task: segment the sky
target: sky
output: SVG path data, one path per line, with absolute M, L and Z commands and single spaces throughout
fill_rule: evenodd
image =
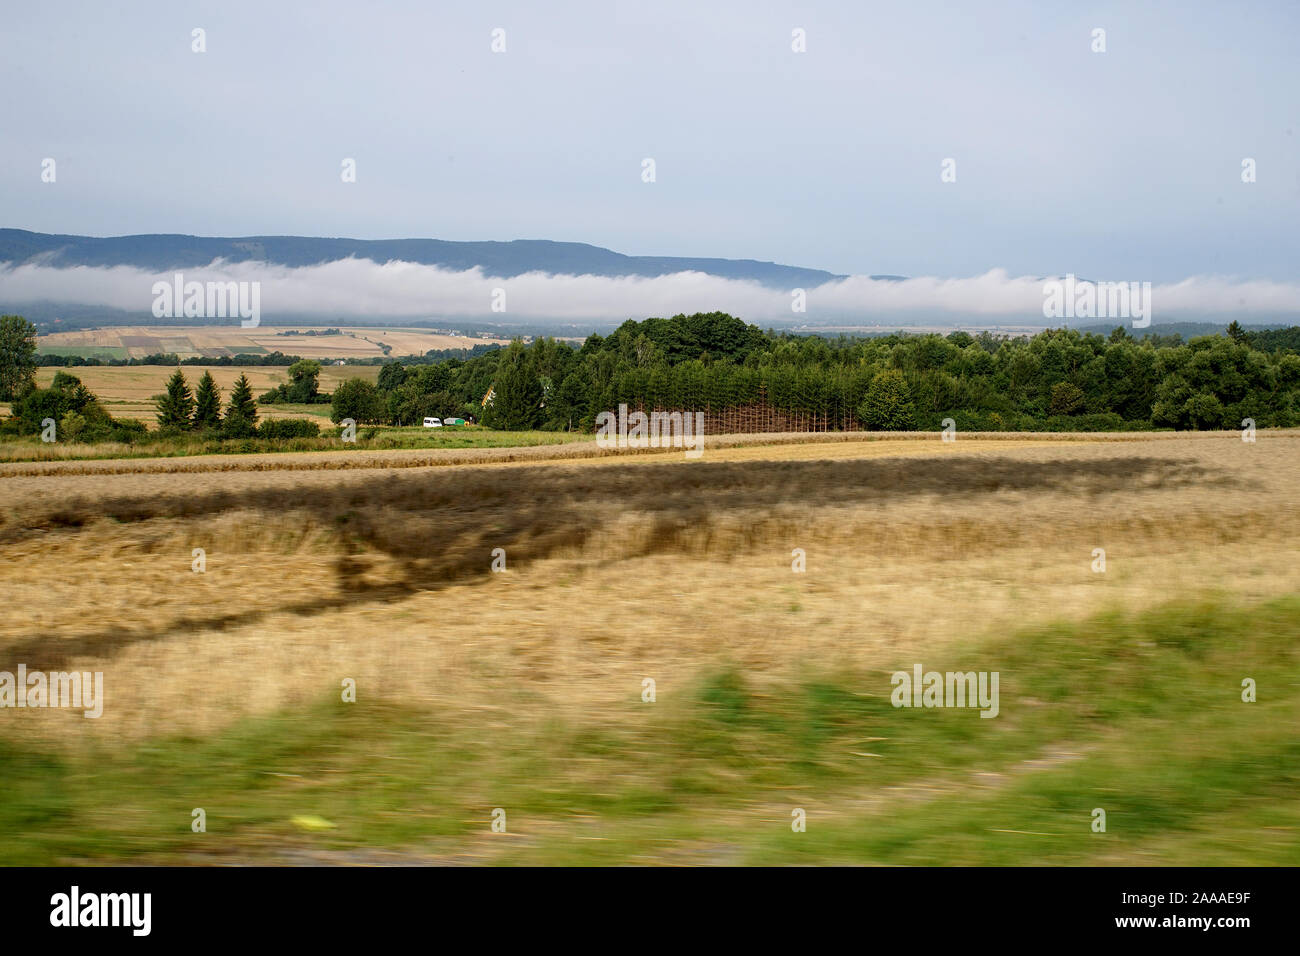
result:
M 728 3 L 668 2 L 442 3 L 54 2 L 8 6 L 0 30 L 0 226 L 76 234 L 324 235 L 361 238 L 550 239 L 587 242 L 629 254 L 755 258 L 843 273 L 972 279 L 1000 269 L 1012 278 L 1073 274 L 1115 281 L 1300 283 L 1300 3 Z M 56 161 L 56 183 L 41 181 L 46 158 Z M 341 168 L 355 159 L 356 182 L 342 182 Z M 1254 160 L 1255 182 L 1241 181 L 1246 159 Z M 806 52 L 794 51 L 794 30 L 803 30 Z M 203 29 L 204 52 L 193 51 L 195 28 Z M 654 160 L 654 182 L 643 177 L 645 159 Z

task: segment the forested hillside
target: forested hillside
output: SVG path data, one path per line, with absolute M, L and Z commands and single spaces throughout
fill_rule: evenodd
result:
M 395 261 L 439 266 L 451 270 L 481 269 L 487 276 L 510 277 L 536 272 L 565 275 L 634 276 L 649 277 L 691 272 L 759 282 L 775 288 L 813 286 L 842 277 L 826 271 L 752 260 L 694 257 L 630 256 L 585 243 L 538 240 L 488 241 L 456 241 L 432 239 L 371 240 L 296 236 L 209 237 L 171 234 L 154 234 L 106 237 L 48 234 L 4 227 L 0 232 L 0 262 L 19 264 L 35 262 L 58 268 L 131 266 L 156 272 L 201 268 L 217 260 L 228 262 L 257 262 L 292 267 L 304 267 L 353 258 L 382 263 Z
M 579 349 L 547 338 L 526 346 L 519 342 L 477 358 L 419 366 L 385 365 L 376 386 L 356 379 L 336 392 L 334 417 L 373 423 L 418 424 L 423 416 L 465 415 L 502 429 L 590 430 L 597 414 L 626 402 L 632 409 L 706 410 L 710 432 L 845 429 L 938 429 L 946 417 L 967 430 L 1237 429 L 1247 417 L 1262 427 L 1300 424 L 1300 358 L 1291 347 L 1296 331 L 1271 333 L 1258 343 L 1234 324 L 1228 335 L 1182 340 L 1135 340 L 1121 327 L 1108 336 L 1053 329 L 1031 337 L 1009 338 L 983 333 L 830 340 L 766 332 L 722 312 L 629 321 L 607 336 L 591 335 Z

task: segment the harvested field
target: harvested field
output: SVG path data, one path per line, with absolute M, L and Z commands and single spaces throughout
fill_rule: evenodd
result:
M 137 456 L 127 457 L 129 446 L 81 445 L 74 443 L 16 447 L 10 460 L 0 459 L 0 474 L 16 475 L 67 474 L 131 474 L 177 472 L 373 469 L 409 468 L 459 464 L 485 464 L 573 459 L 599 459 L 616 464 L 634 456 L 655 459 L 683 458 L 682 451 L 659 449 L 603 449 L 579 433 L 539 432 L 498 433 L 484 430 L 464 432 L 425 432 L 421 437 L 438 446 L 410 448 L 333 447 L 303 453 L 215 454 L 179 458 Z M 878 433 L 852 432 L 708 436 L 708 460 L 814 459 L 922 454 L 958 454 L 1008 447 L 1075 445 L 1079 443 L 1222 439 L 1224 434 L 1201 433 L 1178 437 L 1174 433 L 1094 435 L 1030 433 L 972 433 L 968 441 L 943 443 L 934 432 Z M 453 438 L 473 442 L 475 447 L 437 447 Z M 490 444 L 493 435 L 505 435 L 502 445 Z
M 1300 433 L 1262 432 L 1254 445 L 1233 435 L 862 440 L 864 436 L 817 436 L 817 441 L 727 435 L 695 462 L 675 453 L 628 455 L 581 444 L 550 448 L 282 456 L 5 464 L 0 570 L 11 607 L 0 632 L 0 669 L 104 671 L 105 713 L 93 721 L 67 710 L 0 710 L 0 746 L 13 754 L 18 792 L 38 785 L 20 769 L 47 753 L 94 786 L 73 800 L 96 837 L 73 845 L 43 823 L 7 851 L 12 859 L 182 862 L 320 860 L 563 862 L 1189 862 L 1190 858 L 1237 862 L 1231 841 L 1209 850 L 1202 827 L 1273 827 L 1251 844 L 1254 861 L 1297 862 L 1294 738 L 1297 670 L 1294 496 Z M 890 708 L 890 672 L 915 664 L 1003 672 L 1000 717 Z M 221 805 L 228 817 L 219 840 L 185 840 L 189 807 Z M 1180 812 L 1125 831 L 1124 801 L 1163 794 Z M 1121 823 L 1105 841 L 1088 832 L 1088 810 L 1108 798 Z M 488 810 L 508 806 L 513 842 L 485 839 Z M 305 811 L 337 823 L 327 835 L 303 835 L 287 821 Z M 808 808 L 810 838 L 790 844 L 790 807 Z M 1051 787 L 1080 788 L 1077 804 L 1040 799 Z M 1261 681 L 1258 705 L 1237 700 L 1244 676 Z M 999 829 L 1042 830 L 1054 839 L 1008 839 Z M 913 837 L 872 841 L 885 820 Z M 1035 826 L 997 824 L 1031 805 Z M 342 681 L 356 681 L 357 703 L 340 702 Z M 1205 797 L 1230 780 L 1231 802 Z M 204 549 L 206 570 L 192 571 L 193 548 Z M 505 572 L 493 573 L 494 549 L 504 549 Z
M 153 397 L 166 391 L 166 383 L 176 370 L 175 366 L 84 366 L 64 370 L 80 379 L 98 398 L 111 416 L 155 423 L 157 410 Z M 287 366 L 182 366 L 181 370 L 193 391 L 205 372 L 210 371 L 222 392 L 223 401 L 228 398 L 231 387 L 241 374 L 247 375 L 255 397 L 289 380 Z M 337 366 L 327 365 L 322 367 L 319 379 L 321 392 L 331 392 L 345 379 L 362 378 L 371 381 L 378 380 L 378 366 Z M 299 406 L 289 409 L 274 405 L 260 405 L 258 411 L 263 418 L 300 417 L 314 413 L 318 416 L 328 416 L 329 405 L 315 406 L 306 414 Z M 60 368 L 44 367 L 37 370 L 37 385 L 47 388 Z

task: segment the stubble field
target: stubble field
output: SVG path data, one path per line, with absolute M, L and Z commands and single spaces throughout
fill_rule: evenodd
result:
M 56 462 L 1 466 L 0 580 L 9 605 L 0 633 L 0 670 L 103 671 L 105 707 L 97 720 L 68 709 L 0 709 L 4 862 L 207 862 L 1060 863 L 1300 863 L 1300 600 L 1295 599 L 1299 433 L 1261 432 L 1253 445 L 1233 435 L 1030 438 L 790 441 L 733 438 L 690 462 L 681 453 L 617 455 L 583 446 L 475 452 L 472 459 L 400 451 L 340 466 L 327 454 L 149 462 Z M 1000 713 L 891 706 L 891 673 L 923 669 L 1000 672 Z

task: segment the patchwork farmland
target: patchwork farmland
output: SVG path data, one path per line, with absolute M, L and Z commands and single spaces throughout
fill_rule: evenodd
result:
M 200 326 L 120 327 L 53 333 L 39 337 L 38 346 L 43 353 L 112 359 L 142 358 L 152 354 L 171 353 L 182 359 L 198 357 L 217 358 L 240 354 L 261 355 L 278 351 L 288 355 L 327 360 L 381 357 L 385 355 L 420 355 L 430 350 L 467 349 L 479 344 L 506 344 L 508 339 L 444 334 L 420 329 L 385 327 L 339 327 L 339 334 L 321 334 L 324 329 L 300 329 L 264 326 L 248 329 L 237 326 L 204 325 Z

